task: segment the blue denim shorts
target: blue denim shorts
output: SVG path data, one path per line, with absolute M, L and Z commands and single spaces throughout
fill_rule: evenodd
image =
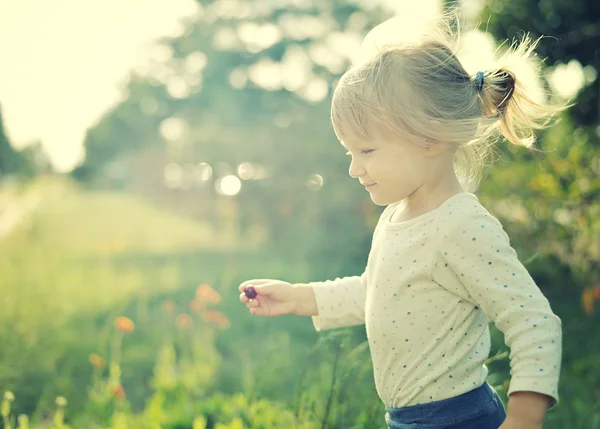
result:
M 390 429 L 498 429 L 506 417 L 505 408 L 500 398 L 487 382 L 472 391 L 466 393 L 459 396 L 429 403 L 399 408 L 387 408 L 386 421 Z

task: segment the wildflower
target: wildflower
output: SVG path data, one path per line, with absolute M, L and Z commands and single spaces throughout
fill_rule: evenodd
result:
M 196 291 L 196 295 L 200 300 L 209 304 L 217 304 L 222 300 L 218 292 L 208 284 L 201 284 Z
M 169 313 L 174 311 L 175 310 L 175 306 L 174 302 L 170 300 L 167 300 L 162 303 L 162 310 Z
M 189 304 L 189 307 L 191 311 L 195 311 L 196 312 L 200 311 L 203 307 L 203 306 L 202 302 L 197 299 L 192 299 Z
M 89 355 L 89 360 L 90 362 L 94 367 L 101 368 L 105 367 L 106 364 L 105 359 L 98 355 L 93 353 Z
M 2 418 L 6 421 L 10 414 L 11 403 L 13 402 L 15 398 L 13 393 L 9 391 L 5 391 L 4 396 L 4 398 L 1 404 L 0 411 Z
M 21 429 L 25 429 L 29 428 L 29 420 L 28 416 L 24 414 L 20 414 L 18 417 L 18 428 Z
M 124 388 L 121 384 L 117 384 L 119 385 L 115 385 L 112 389 L 112 394 L 115 398 L 120 399 L 125 399 L 126 396 Z
M 182 328 L 185 328 L 190 326 L 194 323 L 193 322 L 192 318 L 186 313 L 182 313 L 177 316 L 176 321 L 177 325 Z
M 67 405 L 67 401 L 64 397 L 60 396 L 58 397 L 57 397 L 55 401 L 57 406 L 61 407 L 65 407 Z
M 115 325 L 117 329 L 123 332 L 129 333 L 133 332 L 134 328 L 134 323 L 129 318 L 122 316 L 118 317 L 117 317 L 115 321 Z
M 600 283 L 599 283 L 594 287 L 593 292 L 594 299 L 599 300 L 600 302 Z
M 593 315 L 594 311 L 594 302 L 595 298 L 594 293 L 594 289 L 592 289 L 586 288 L 583 293 L 582 296 L 582 303 L 586 314 L 591 317 Z
M 212 323 L 221 329 L 225 329 L 229 327 L 230 323 L 227 317 L 223 314 L 218 311 L 214 310 L 208 310 L 204 313 L 203 317 L 206 322 Z

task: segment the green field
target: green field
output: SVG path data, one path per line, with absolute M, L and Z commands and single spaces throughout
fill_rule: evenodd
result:
M 11 416 L 26 412 L 42 425 L 54 415 L 56 396 L 67 399 L 66 420 L 75 427 L 119 427 L 114 418 L 131 419 L 127 427 L 146 427 L 143 416 L 156 411 L 158 401 L 172 401 L 160 427 L 190 427 L 196 417 L 210 418 L 206 426 L 235 423 L 236 407 L 245 408 L 248 401 L 273 410 L 272 422 L 252 423 L 252 427 L 281 427 L 278 415 L 309 427 L 319 424 L 330 388 L 329 383 L 312 384 L 310 380 L 332 378 L 333 358 L 330 348 L 338 346 L 338 335 L 320 344 L 308 318 L 285 317 L 275 321 L 252 318 L 238 301 L 237 284 L 250 277 L 271 277 L 307 281 L 311 272 L 302 260 L 292 266 L 280 257 L 251 249 L 242 243 L 218 244 L 218 235 L 207 225 L 160 210 L 135 197 L 120 194 L 84 192 L 63 183 L 40 186 L 41 201 L 0 244 L 4 257 L 1 261 L 3 293 L 0 336 L 5 346 L 0 351 L 0 383 L 15 396 Z M 135 322 L 134 332 L 126 333 L 115 359 L 115 343 L 120 337 L 113 320 L 123 315 Z M 200 284 L 210 285 L 219 296 L 218 303 L 198 305 L 199 297 L 192 303 Z M 362 354 L 357 377 L 368 381 L 368 361 L 365 350 L 357 349 L 354 354 Z M 88 359 L 95 354 L 109 363 L 106 368 L 95 368 Z M 124 398 L 116 397 L 110 383 L 123 385 Z M 104 383 L 110 398 L 99 399 L 98 385 Z M 221 410 L 220 401 L 230 403 L 234 410 Z M 110 371 L 111 355 L 120 371 Z M 341 411 L 329 406 L 328 418 Z M 370 396 L 372 385 L 365 384 L 365 395 Z M 247 426 L 253 417 L 240 415 Z M 187 421 L 170 424 L 171 419 Z

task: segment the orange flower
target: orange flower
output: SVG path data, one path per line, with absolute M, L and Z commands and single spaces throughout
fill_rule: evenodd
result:
M 230 323 L 229 321 L 226 317 L 222 317 L 224 318 L 218 320 L 217 326 L 221 329 L 226 329 L 230 327 Z
M 123 332 L 129 333 L 133 332 L 134 328 L 134 324 L 132 320 L 126 317 L 122 316 L 118 317 L 117 317 L 115 321 L 115 325 L 117 329 Z
M 175 306 L 174 302 L 170 300 L 167 300 L 162 303 L 162 310 L 169 313 L 174 311 L 175 310 Z
M 125 399 L 126 396 L 124 388 L 120 383 L 112 388 L 112 392 L 113 396 L 117 399 Z
M 207 322 L 212 323 L 221 329 L 225 329 L 230 326 L 230 322 L 225 315 L 215 310 L 208 310 L 203 314 L 203 319 Z
M 593 315 L 594 311 L 594 290 L 592 289 L 586 288 L 583 293 L 582 296 L 582 303 L 586 314 L 591 317 Z
M 201 284 L 196 291 L 196 295 L 198 299 L 209 304 L 218 304 L 221 300 L 219 293 L 208 284 Z
M 189 304 L 189 307 L 191 311 L 196 311 L 196 312 L 200 311 L 203 307 L 203 306 L 202 302 L 197 299 L 192 299 Z
M 182 313 L 177 316 L 176 321 L 177 325 L 182 328 L 186 328 L 192 325 L 193 323 L 191 316 L 186 313 Z
M 600 300 L 600 283 L 596 285 L 593 290 L 593 295 L 595 300 Z
M 89 360 L 90 362 L 94 367 L 101 368 L 105 367 L 106 364 L 105 359 L 98 355 L 93 353 L 89 355 Z

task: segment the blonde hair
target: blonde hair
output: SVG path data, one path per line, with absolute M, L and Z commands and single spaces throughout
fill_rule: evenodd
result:
M 457 57 L 460 29 L 454 28 L 447 16 L 431 30 L 417 40 L 384 44 L 365 59 L 351 66 L 341 78 L 334 92 L 331 109 L 331 118 L 334 131 L 340 140 L 351 137 L 369 140 L 381 137 L 393 140 L 407 140 L 426 147 L 441 142 L 448 144 L 455 152 L 455 171 L 467 189 L 472 188 L 479 182 L 483 165 L 492 148 L 492 137 L 502 136 L 515 145 L 531 147 L 535 142 L 534 130 L 545 128 L 556 112 L 562 110 L 564 106 L 543 104 L 534 100 L 535 91 L 516 73 L 525 65 L 539 77 L 541 65 L 532 54 L 539 40 L 533 41 L 525 35 L 519 43 L 514 43 L 496 60 L 493 68 L 483 71 L 483 82 L 468 74 Z

